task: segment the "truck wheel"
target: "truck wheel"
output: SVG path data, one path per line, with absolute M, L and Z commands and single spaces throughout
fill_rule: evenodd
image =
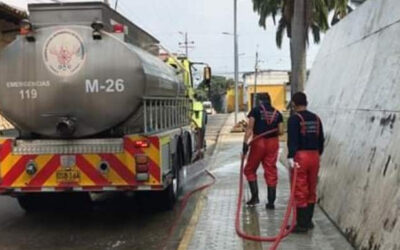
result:
M 24 194 L 26 195 L 17 196 L 17 200 L 21 208 L 25 210 L 27 212 L 32 212 L 39 211 L 42 207 L 42 205 L 40 201 L 37 196 L 30 194 Z
M 188 165 L 191 164 L 192 160 L 192 148 L 190 136 L 187 140 L 185 154 L 185 160 L 184 165 Z
M 92 207 L 92 201 L 89 193 L 85 192 L 74 192 L 70 193 L 66 192 L 68 193 L 52 193 L 49 197 L 50 205 L 50 209 L 57 211 L 83 212 L 87 212 L 91 211 Z
M 160 193 L 161 197 L 160 202 L 161 200 L 161 205 L 160 207 L 164 210 L 172 210 L 179 195 L 180 189 L 180 179 L 179 170 L 181 169 L 182 165 L 182 159 L 181 155 L 176 153 L 175 155 L 174 153 L 174 167 L 173 165 L 174 173 L 173 179 L 172 181 L 166 189 Z
M 76 211 L 83 212 L 90 211 L 92 207 L 92 204 L 89 193 L 37 193 L 33 194 L 25 194 L 17 197 L 18 202 L 21 208 L 22 208 L 27 212 L 50 211 Z

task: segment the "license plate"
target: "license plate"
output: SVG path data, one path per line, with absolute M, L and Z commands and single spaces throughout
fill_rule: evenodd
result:
M 77 170 L 73 170 L 73 169 L 71 170 L 59 170 L 56 172 L 56 176 L 57 182 L 62 183 L 76 183 L 80 181 L 80 172 Z

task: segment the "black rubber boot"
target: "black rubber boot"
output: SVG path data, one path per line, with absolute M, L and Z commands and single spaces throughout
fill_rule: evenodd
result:
M 246 203 L 248 207 L 249 206 L 254 206 L 259 203 L 258 190 L 258 186 L 257 181 L 248 181 L 251 193 L 251 199 Z
M 314 212 L 315 204 L 316 203 L 309 203 L 307 209 L 307 227 L 308 229 L 312 229 L 314 228 L 314 224 L 312 220 Z
M 308 230 L 307 224 L 308 214 L 308 207 L 303 207 L 305 208 L 297 208 L 297 223 L 292 232 L 293 233 L 306 233 Z
M 274 203 L 276 199 L 276 187 L 268 187 L 268 203 L 266 205 L 266 209 L 275 209 Z

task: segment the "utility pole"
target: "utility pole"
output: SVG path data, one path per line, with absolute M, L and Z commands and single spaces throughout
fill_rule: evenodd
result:
M 257 49 L 256 54 L 255 69 L 254 82 L 254 86 L 253 103 L 253 108 L 256 107 L 257 95 L 257 85 L 258 69 L 258 65 L 259 61 L 258 56 L 258 46 Z
M 184 48 L 185 50 L 185 54 L 188 59 L 188 52 L 189 48 L 194 48 L 194 46 L 192 46 L 196 43 L 193 41 L 189 41 L 188 37 L 188 33 L 186 32 L 182 33 L 184 32 L 178 32 L 184 36 L 184 42 L 179 42 L 179 44 L 180 48 Z
M 234 68 L 235 88 L 235 124 L 237 124 L 238 120 L 237 121 L 238 109 L 238 82 L 239 74 L 238 70 L 239 66 L 238 55 L 238 48 L 237 21 L 237 0 L 234 0 Z

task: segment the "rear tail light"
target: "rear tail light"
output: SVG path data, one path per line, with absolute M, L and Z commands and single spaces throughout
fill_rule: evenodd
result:
M 140 165 L 136 165 L 136 179 L 139 181 L 148 181 L 149 179 L 149 168 L 148 164 L 138 164 Z
M 148 159 L 147 155 L 135 155 L 135 161 L 137 165 L 143 164 L 147 164 L 148 163 Z
M 22 35 L 26 35 L 31 31 L 27 29 L 21 27 L 20 30 L 20 34 Z
M 134 144 L 136 148 L 148 148 L 150 145 L 148 141 L 146 140 L 138 140 L 140 141 L 135 141 Z
M 25 35 L 31 31 L 32 31 L 32 26 L 31 22 L 27 19 L 23 19 L 22 21 L 21 19 L 20 26 L 20 31 L 21 35 Z
M 121 24 L 114 24 L 113 27 L 113 31 L 116 33 L 124 33 L 124 26 Z
M 137 173 L 141 173 L 148 172 L 149 169 L 148 164 L 148 157 L 145 155 L 135 155 L 136 171 Z
M 138 181 L 148 181 L 149 177 L 149 166 L 148 161 L 149 163 L 148 156 L 146 155 L 141 154 L 143 155 L 135 155 L 136 171 L 136 177 Z
M 147 164 L 140 164 L 142 165 L 137 165 L 136 167 L 137 173 L 141 173 L 148 172 L 149 168 Z
M 33 29 L 33 27 L 31 23 L 28 19 L 23 19 L 20 23 L 20 34 L 26 37 L 26 39 L 30 42 L 34 42 L 35 40 Z

